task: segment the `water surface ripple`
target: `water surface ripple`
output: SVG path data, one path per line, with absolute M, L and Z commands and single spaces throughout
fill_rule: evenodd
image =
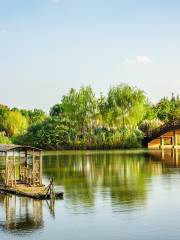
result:
M 44 153 L 43 162 L 43 179 L 47 185 L 50 177 L 54 176 L 57 190 L 63 190 L 65 194 L 64 200 L 50 201 L 36 201 L 31 199 L 0 194 L 0 240 L 19 240 L 23 239 L 28 240 L 56 240 L 60 239 L 67 240 L 90 240 L 94 239 L 101 240 L 162 240 L 180 240 L 180 153 L 176 152 L 166 151 L 162 154 L 162 151 L 134 150 L 130 151 L 78 151 L 48 152 Z

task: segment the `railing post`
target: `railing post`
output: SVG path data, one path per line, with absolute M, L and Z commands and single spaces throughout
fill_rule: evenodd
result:
M 176 148 L 178 144 L 177 141 L 176 129 L 174 132 L 174 142 L 175 148 Z
M 164 149 L 164 137 L 162 135 L 160 138 L 160 148 L 163 149 Z
M 33 154 L 33 166 L 31 174 L 31 180 L 33 186 L 35 184 L 34 173 L 36 171 L 35 168 L 35 162 L 34 149 L 32 150 Z
M 40 171 L 39 175 L 40 179 L 39 178 L 40 182 L 40 185 L 42 185 L 42 151 L 40 151 Z
M 15 151 L 13 149 L 13 160 L 14 174 L 14 184 L 16 187 L 16 162 L 15 155 Z
M 5 169 L 5 184 L 7 187 L 8 183 L 8 174 L 9 176 L 8 171 L 8 152 L 5 152 L 5 166 L 6 164 Z

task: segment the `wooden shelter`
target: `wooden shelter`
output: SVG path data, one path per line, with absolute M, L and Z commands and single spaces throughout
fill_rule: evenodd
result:
M 14 145 L 11 144 L 9 145 L 0 144 L 0 192 L 13 194 L 32 198 L 37 199 L 48 199 L 63 198 L 63 192 L 55 192 L 54 183 L 53 178 L 50 178 L 50 183 L 46 188 L 42 183 L 42 150 L 40 149 L 28 146 Z
M 178 119 L 163 125 L 160 127 L 152 131 L 149 135 L 145 137 L 145 145 L 147 145 L 149 149 L 180 149 L 180 119 Z
M 15 145 L 8 145 L 0 144 L 0 182 L 5 186 L 10 187 L 15 186 L 18 184 L 22 184 L 30 186 L 42 186 L 42 150 L 37 148 L 27 146 Z

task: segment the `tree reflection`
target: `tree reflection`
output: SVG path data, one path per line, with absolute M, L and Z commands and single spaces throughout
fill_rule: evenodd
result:
M 80 204 L 86 207 L 94 207 L 97 193 L 102 195 L 105 200 L 105 195 L 109 194 L 113 204 L 121 206 L 124 204 L 128 206 L 132 206 L 139 203 L 144 204 L 146 200 L 146 181 L 151 176 L 160 174 L 162 172 L 161 163 L 152 160 L 147 153 L 125 152 L 120 153 L 118 152 L 98 152 L 82 152 L 67 154 L 61 154 L 53 155 L 53 153 L 44 156 L 44 172 L 46 177 L 52 176 L 55 178 L 56 184 L 65 186 L 65 197 L 70 201 L 72 205 Z

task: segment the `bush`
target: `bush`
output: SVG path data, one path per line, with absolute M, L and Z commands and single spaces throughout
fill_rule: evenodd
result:
M 128 137 L 125 141 L 125 147 L 128 148 L 138 148 L 142 147 L 142 141 L 144 136 L 143 132 L 138 129 L 136 130 L 129 135 Z
M 12 142 L 8 137 L 1 135 L 0 136 L 0 144 L 11 144 Z
M 139 129 L 147 136 L 155 129 L 163 125 L 163 122 L 161 120 L 157 119 L 152 119 L 154 120 L 145 120 L 139 125 Z

